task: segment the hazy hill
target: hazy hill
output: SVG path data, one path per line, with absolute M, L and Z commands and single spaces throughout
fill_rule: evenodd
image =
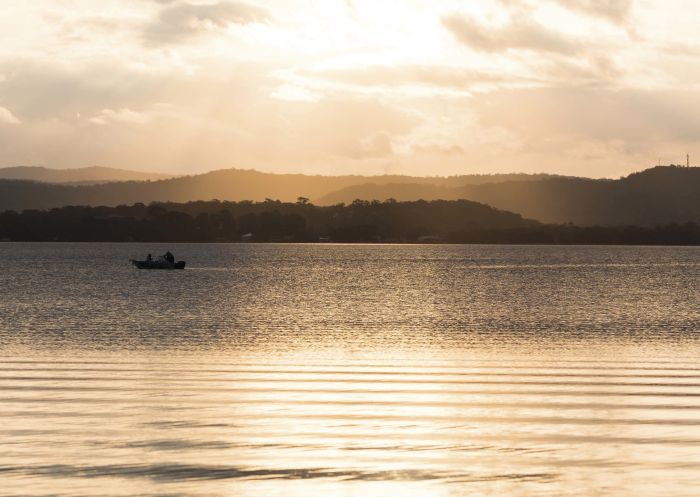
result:
M 450 177 L 415 177 L 394 175 L 368 177 L 364 176 L 313 176 L 298 174 L 273 174 L 247 170 L 227 169 L 196 175 L 149 182 L 135 181 L 88 185 L 62 185 L 0 180 L 0 210 L 44 209 L 69 205 L 112 205 L 159 201 L 185 202 L 193 200 L 246 200 L 261 201 L 267 198 L 292 202 L 301 196 L 315 199 L 350 186 L 370 182 L 379 184 L 394 183 L 458 186 L 516 179 L 525 182 L 538 180 L 548 175 L 470 175 Z
M 596 180 L 580 178 L 546 178 L 536 181 L 511 181 L 442 188 L 429 185 L 375 184 L 356 185 L 316 199 L 319 204 L 347 203 L 356 198 L 368 200 L 394 198 L 398 200 L 466 199 L 484 203 L 500 209 L 516 212 L 526 217 L 549 223 L 564 223 L 571 222 L 581 225 L 651 225 L 678 222 L 700 221 L 700 168 L 667 167 L 657 167 L 616 180 Z
M 90 167 L 71 169 L 56 169 L 41 167 L 20 166 L 0 168 L 0 179 L 13 179 L 37 181 L 51 183 L 99 183 L 119 181 L 139 181 L 156 180 L 170 178 L 174 175 L 143 172 L 105 167 Z
M 69 205 L 113 205 L 154 202 L 185 202 L 193 200 L 244 200 L 261 201 L 267 198 L 291 202 L 301 195 L 320 205 L 350 203 L 355 199 L 382 200 L 393 198 L 400 201 L 442 199 L 446 200 L 465 199 L 487 204 L 499 209 L 515 212 L 525 217 L 548 223 L 574 223 L 580 225 L 653 225 L 674 222 L 700 221 L 700 168 L 684 168 L 668 166 L 654 168 L 616 180 L 597 180 L 567 177 L 510 175 L 419 178 L 404 176 L 311 176 L 296 174 L 273 174 L 232 169 L 150 182 L 135 181 L 88 185 L 64 185 L 0 179 L 0 210 L 44 209 Z
M 393 199 L 399 201 L 409 201 L 421 199 L 426 200 L 432 200 L 436 199 L 451 200 L 459 199 L 464 193 L 465 186 L 456 187 L 431 184 L 405 183 L 388 183 L 384 184 L 370 183 L 364 183 L 350 186 L 315 199 L 314 203 L 321 205 L 333 205 L 341 203 L 349 203 L 356 199 L 367 200 L 380 200 Z

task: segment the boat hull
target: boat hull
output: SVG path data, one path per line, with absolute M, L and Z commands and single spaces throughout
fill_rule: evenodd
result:
M 172 263 L 165 261 L 157 261 L 159 260 L 152 261 L 142 260 L 144 261 L 132 260 L 131 261 L 132 264 L 139 269 L 155 269 L 166 270 L 185 269 L 186 261 L 180 261 Z

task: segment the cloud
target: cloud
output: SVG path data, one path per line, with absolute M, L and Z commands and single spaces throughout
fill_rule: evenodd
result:
M 237 1 L 222 1 L 217 3 L 203 4 L 196 4 L 181 2 L 160 2 L 168 5 L 160 11 L 156 20 L 148 25 L 142 35 L 147 44 L 156 45 L 179 44 L 213 32 L 223 30 L 233 24 L 243 25 L 255 22 L 263 22 L 269 20 L 269 14 L 265 9 L 251 4 Z
M 700 73 L 700 44 L 695 44 L 691 15 L 696 9 L 685 0 L 686 8 L 671 8 L 659 1 L 637 2 L 604 0 L 483 0 L 472 2 L 357 2 L 352 13 L 340 1 L 182 0 L 61 0 L 44 9 L 35 2 L 7 2 L 12 22 L 2 34 L 5 48 L 0 56 L 0 158 L 3 164 L 35 163 L 61 167 L 96 164 L 193 172 L 228 166 L 331 174 L 394 171 L 434 174 L 519 170 L 587 173 L 595 162 L 598 175 L 622 174 L 665 155 L 663 150 L 700 150 L 700 125 L 691 110 L 700 105 L 691 92 Z M 625 33 L 632 27 L 645 35 L 641 42 Z M 650 153 L 630 158 L 628 149 Z M 445 10 L 447 3 L 465 11 Z
M 465 152 L 461 146 L 455 145 L 430 144 L 424 145 L 418 144 L 411 147 L 412 153 L 426 155 L 430 157 L 439 156 L 462 156 Z
M 510 50 L 526 50 L 570 55 L 574 55 L 582 51 L 584 47 L 578 42 L 572 40 L 563 34 L 549 29 L 529 17 L 520 15 L 513 17 L 506 25 L 497 27 L 487 27 L 470 18 L 454 15 L 447 15 L 442 20 L 443 25 L 462 43 L 478 51 L 491 52 L 502 52 Z
M 168 83 L 173 83 L 174 74 L 167 72 L 162 73 L 134 70 L 108 58 L 81 66 L 43 59 L 27 58 L 18 58 L 13 60 L 0 61 L 0 74 L 5 74 L 5 79 L 0 85 L 0 97 L 6 102 L 11 102 L 13 109 L 27 121 L 71 117 L 79 113 L 83 115 L 94 115 L 103 109 L 142 108 L 148 105 L 160 96 Z
M 311 70 L 299 72 L 300 76 L 323 80 L 329 82 L 366 87 L 397 87 L 413 85 L 430 88 L 460 90 L 467 90 L 476 85 L 504 83 L 518 81 L 520 78 L 501 73 L 482 72 L 467 68 L 425 65 L 399 65 L 393 66 L 379 65 L 365 67 L 342 69 Z
M 623 24 L 628 20 L 631 14 L 633 6 L 633 0 L 555 0 L 558 4 L 568 9 L 603 18 L 611 22 L 618 24 Z
M 0 106 L 0 124 L 19 124 L 20 121 L 11 111 L 4 107 Z
M 20 116 L 23 122 L 4 127 L 0 137 L 1 161 L 6 164 L 32 164 L 59 167 L 93 164 L 192 172 L 227 167 L 253 167 L 279 171 L 374 172 L 378 162 L 393 158 L 393 140 L 399 140 L 417 124 L 415 114 L 394 105 L 367 98 L 350 98 L 345 94 L 313 101 L 283 101 L 269 96 L 279 83 L 267 66 L 246 63 L 201 65 L 201 71 L 195 75 L 173 71 L 149 71 L 108 63 L 73 65 L 55 62 L 19 59 L 0 64 L 0 73 L 7 77 L 0 85 L 0 100 Z M 0 121 L 6 116 L 0 110 Z
M 696 58 L 700 56 L 700 45 L 692 43 L 669 43 L 662 46 L 661 49 L 664 53 L 664 54 L 676 57 L 681 57 Z
M 388 134 L 381 132 L 375 135 L 364 138 L 352 143 L 338 151 L 338 155 L 352 159 L 359 160 L 391 157 L 394 153 L 394 149 L 392 139 Z
M 485 98 L 474 102 L 473 109 L 478 115 L 479 123 L 484 126 L 504 128 L 530 145 L 540 147 L 551 147 L 554 152 L 564 139 L 573 142 L 602 142 L 617 141 L 623 143 L 631 150 L 646 150 L 650 146 L 659 142 L 700 142 L 700 117 L 687 110 L 700 106 L 700 97 L 693 91 L 614 90 L 605 88 L 547 88 L 497 91 Z
M 585 14 L 591 16 L 600 18 L 615 24 L 624 24 L 631 16 L 634 5 L 634 0 L 550 0 L 550 2 L 568 10 Z M 524 13 L 528 13 L 534 11 L 535 7 L 545 3 L 540 0 L 499 0 L 502 5 L 513 12 Z
M 538 21 L 530 3 L 522 0 L 503 0 L 508 7 L 509 17 L 506 23 L 498 26 L 484 25 L 474 19 L 453 14 L 442 18 L 443 24 L 457 40 L 475 50 L 483 52 L 511 55 L 512 66 L 520 69 L 519 73 L 504 74 L 504 83 L 493 82 L 488 88 L 553 86 L 601 86 L 621 83 L 626 75 L 626 68 L 618 64 L 622 51 L 620 43 L 607 43 L 600 39 L 584 39 L 553 30 Z M 576 5 L 576 9 L 584 9 L 589 13 L 595 11 L 598 15 L 623 16 L 611 7 L 615 2 L 603 0 L 600 5 L 583 2 Z M 569 9 L 569 0 L 553 0 Z
M 297 136 L 307 141 L 305 148 L 309 158 L 333 156 L 354 160 L 388 157 L 394 153 L 394 140 L 406 135 L 420 123 L 421 119 L 395 106 L 382 103 L 372 99 L 354 98 L 331 98 L 313 103 L 298 103 L 285 112 L 285 119 L 293 119 L 286 127 L 292 133 L 291 138 Z
M 617 65 L 613 59 L 606 55 L 600 54 L 582 58 L 551 61 L 539 69 L 543 82 L 550 86 L 611 86 L 620 80 L 624 75 L 624 71 Z
M 110 109 L 104 109 L 99 112 L 99 114 L 89 119 L 89 122 L 99 125 L 105 125 L 111 123 L 136 124 L 143 124 L 148 122 L 148 116 L 143 113 L 137 112 L 127 108 L 117 109 L 118 110 Z

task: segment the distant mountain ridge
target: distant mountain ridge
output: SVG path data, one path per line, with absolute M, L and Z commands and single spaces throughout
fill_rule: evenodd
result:
M 103 205 L 110 206 L 140 202 L 145 203 L 157 201 L 185 202 L 193 200 L 210 200 L 214 199 L 236 201 L 245 200 L 262 201 L 268 198 L 285 201 L 294 201 L 299 197 L 316 199 L 346 187 L 371 181 L 377 183 L 407 183 L 444 185 L 454 187 L 503 180 L 535 181 L 551 176 L 545 175 L 510 174 L 496 175 L 469 175 L 449 177 L 416 177 L 396 175 L 376 176 L 315 176 L 299 174 L 283 174 L 265 173 L 252 170 L 227 169 L 196 175 L 178 177 L 148 182 L 138 181 L 116 182 L 88 185 L 66 185 L 0 180 L 0 210 L 44 209 L 69 205 Z
M 555 177 L 528 182 L 518 181 L 495 182 L 457 187 L 440 187 L 433 185 L 395 184 L 364 184 L 337 191 L 316 200 L 320 204 L 348 203 L 357 197 L 366 200 L 394 198 L 399 201 L 443 199 L 447 200 L 466 199 L 487 204 L 499 209 L 515 212 L 525 217 L 548 223 L 572 223 L 582 225 L 630 225 L 649 226 L 669 223 L 700 222 L 700 168 L 689 168 L 673 166 L 659 166 L 617 180 Z
M 617 180 L 604 179 L 600 180 L 546 175 L 470 175 L 450 177 L 366 176 L 312 176 L 297 174 L 275 174 L 232 169 L 155 181 L 134 181 L 74 186 L 13 180 L 0 180 L 0 210 L 46 209 L 68 205 L 109 206 L 124 204 L 159 202 L 186 202 L 196 200 L 262 201 L 267 198 L 285 201 L 295 201 L 297 197 L 307 197 L 317 205 L 348 204 L 355 200 L 450 200 L 463 199 L 482 203 L 546 223 L 573 223 L 584 226 L 597 225 L 627 225 L 650 226 L 672 223 L 700 222 L 700 168 L 666 166 L 649 169 Z
M 120 181 L 144 181 L 166 179 L 174 177 L 174 175 L 137 171 L 98 166 L 68 169 L 57 169 L 34 166 L 0 167 L 0 179 L 6 179 L 27 180 L 51 183 L 86 184 L 91 184 Z

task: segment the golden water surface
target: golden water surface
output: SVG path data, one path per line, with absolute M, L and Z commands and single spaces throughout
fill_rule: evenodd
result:
M 0 496 L 534 496 L 692 496 L 700 486 L 700 332 L 698 248 L 419 246 L 187 245 L 169 247 L 193 267 L 183 272 L 143 272 L 128 267 L 127 258 L 162 247 L 131 245 L 1 244 L 0 267 L 5 280 L 0 299 Z

